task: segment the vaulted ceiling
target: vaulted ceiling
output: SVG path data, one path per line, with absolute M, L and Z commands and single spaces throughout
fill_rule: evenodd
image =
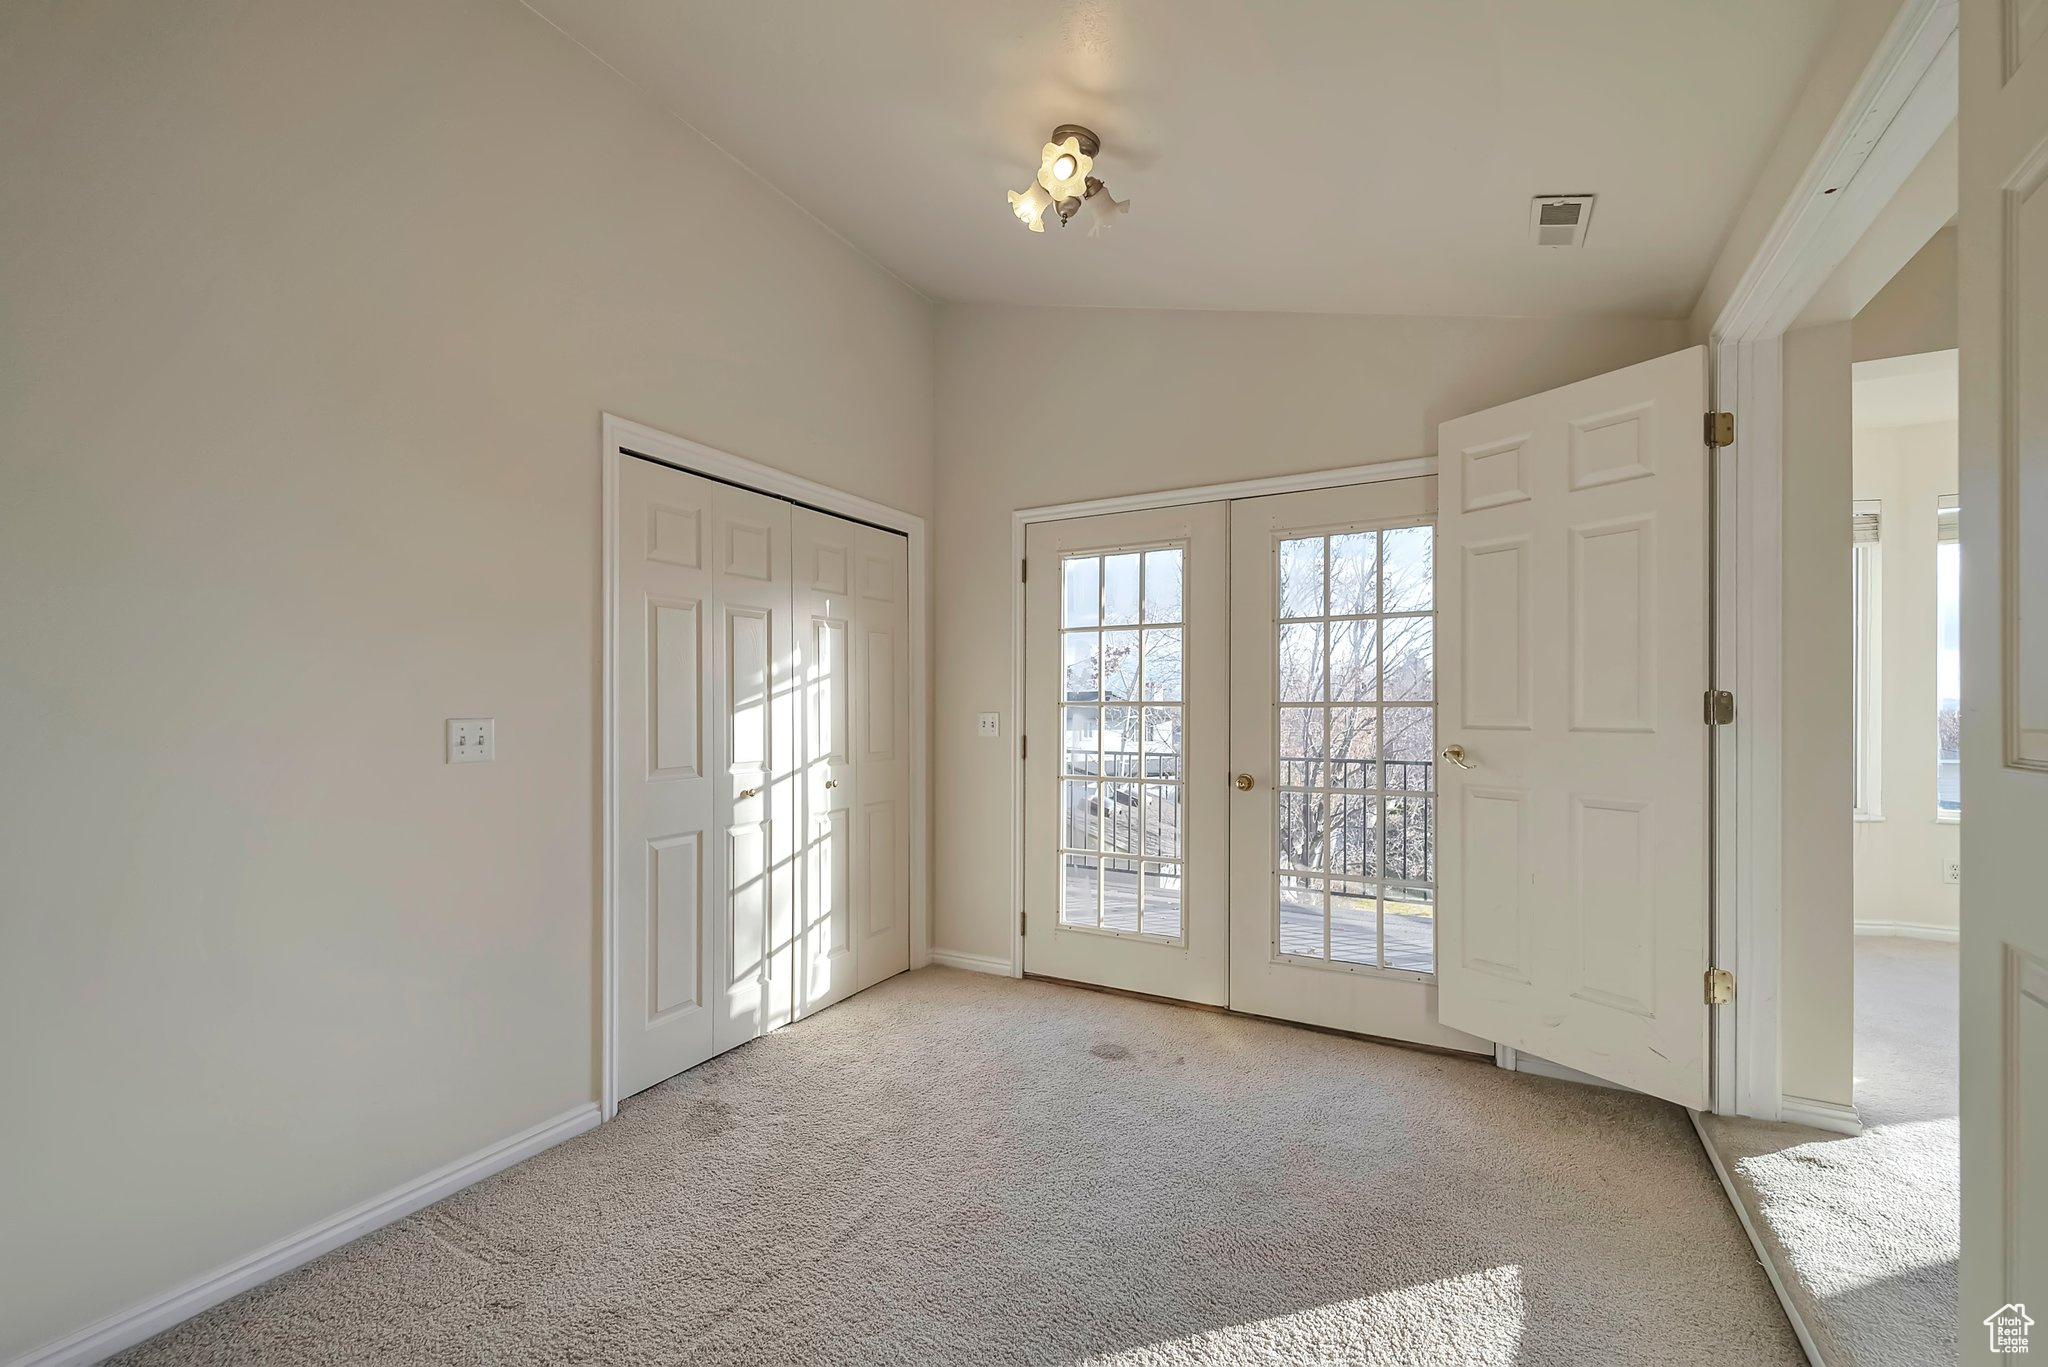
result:
M 932 298 L 1036 304 L 1434 314 L 1683 316 L 1689 311 L 1826 29 L 1834 0 L 861 0 L 528 0 L 538 11 L 854 245 Z M 1091 240 L 1076 227 L 1030 235 L 1008 213 L 1004 195 L 1029 183 L 1047 132 L 1061 121 L 1088 124 L 1104 138 L 1097 171 L 1133 209 L 1112 232 Z M 1584 248 L 1540 250 L 1528 238 L 1531 196 L 1588 192 L 1599 196 Z

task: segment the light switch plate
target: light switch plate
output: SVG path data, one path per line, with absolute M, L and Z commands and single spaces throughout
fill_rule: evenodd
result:
M 978 733 L 983 738 L 998 737 L 1000 733 L 1000 723 L 999 714 L 994 712 L 979 713 L 979 720 Z
M 451 764 L 494 761 L 495 755 L 494 718 L 464 718 L 446 720 L 446 762 Z

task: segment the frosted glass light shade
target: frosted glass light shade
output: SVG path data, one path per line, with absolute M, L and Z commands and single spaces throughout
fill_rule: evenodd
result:
M 1034 182 L 1023 192 L 1009 192 L 1008 199 L 1014 215 L 1032 231 L 1041 233 L 1045 230 L 1042 218 L 1045 211 L 1052 203 L 1052 197 L 1042 186 Z
M 1105 187 L 1099 189 L 1085 200 L 1081 211 L 1085 218 L 1089 237 L 1099 237 L 1105 229 L 1114 225 L 1129 209 L 1129 200 L 1117 201 Z
M 1059 143 L 1048 143 L 1043 146 L 1041 167 L 1038 174 L 1038 183 L 1046 189 L 1054 201 L 1080 197 L 1085 193 L 1086 180 L 1092 168 L 1092 158 L 1082 152 L 1078 138 L 1071 135 Z

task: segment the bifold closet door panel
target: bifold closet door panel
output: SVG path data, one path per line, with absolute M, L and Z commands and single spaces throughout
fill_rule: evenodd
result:
M 795 666 L 792 648 L 792 505 L 776 498 L 718 483 L 712 498 L 712 551 L 716 568 L 716 694 L 722 734 L 721 772 L 713 793 L 725 851 L 722 918 L 730 955 L 718 1044 L 723 1050 L 786 1023 L 794 1012 L 796 867 L 795 858 L 800 785 Z
M 864 988 L 909 968 L 910 858 L 913 786 L 910 702 L 908 544 L 903 536 L 858 524 L 854 528 L 858 563 L 854 693 L 856 724 L 852 738 L 855 786 L 852 898 L 857 987 Z
M 709 555 L 715 484 L 645 460 L 622 458 L 618 490 L 614 792 L 616 827 L 612 857 L 617 919 L 615 1016 L 618 1093 L 629 1096 L 717 1053 L 729 971 L 717 889 L 723 886 L 724 831 L 717 791 L 723 779 L 722 738 L 715 694 L 719 635 L 718 576 Z
M 798 1016 L 831 1004 L 855 989 L 856 969 L 852 900 L 857 784 L 853 738 L 861 704 L 860 673 L 855 662 L 861 635 L 855 586 L 859 570 L 858 525 L 809 509 L 794 508 L 794 629 L 800 753 L 795 1007 Z

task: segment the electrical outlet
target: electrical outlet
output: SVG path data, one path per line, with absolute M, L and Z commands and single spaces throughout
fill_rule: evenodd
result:
M 979 713 L 978 735 L 984 738 L 991 738 L 1000 736 L 1000 718 L 998 713 L 992 712 Z
M 467 718 L 463 719 L 448 719 L 446 723 L 446 762 L 451 764 L 494 761 L 495 755 L 494 718 Z
M 1960 859 L 1948 859 L 1943 861 L 1942 869 L 1943 881 L 1948 884 L 1960 884 Z

